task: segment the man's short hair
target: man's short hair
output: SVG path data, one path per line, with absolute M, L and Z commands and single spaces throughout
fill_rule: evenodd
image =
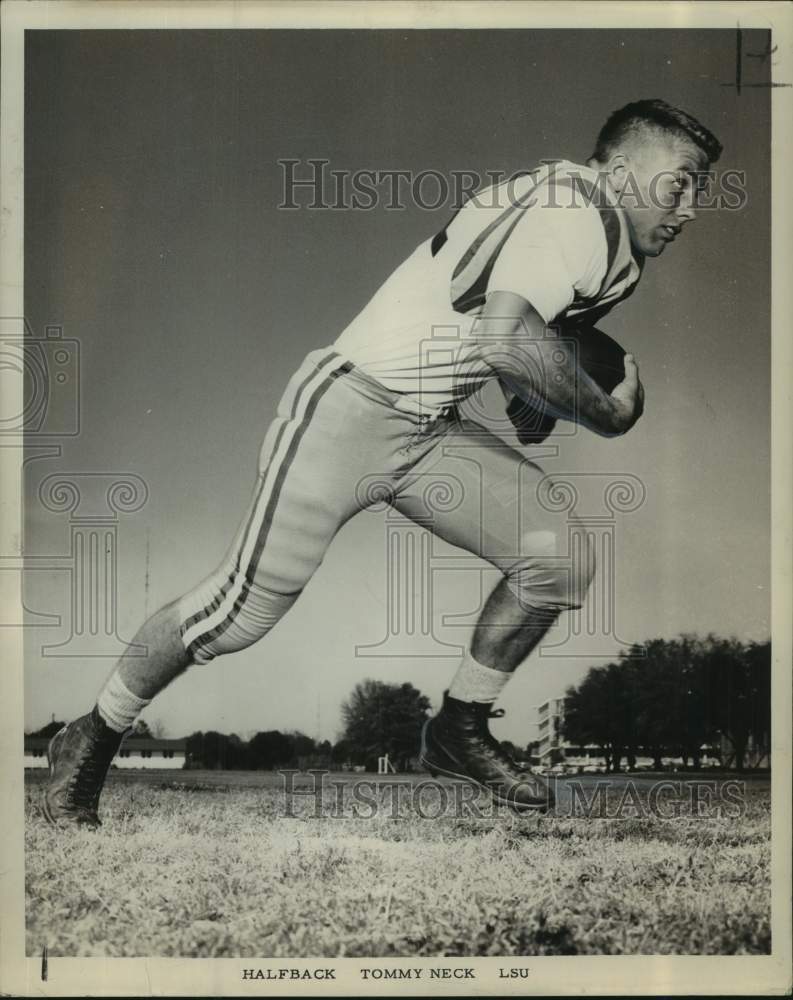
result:
M 689 139 L 705 154 L 709 163 L 714 163 L 718 160 L 723 148 L 718 139 L 694 117 L 660 99 L 647 99 L 631 103 L 612 113 L 599 133 L 593 157 L 601 163 L 607 162 L 616 148 L 629 137 L 645 129 L 658 130 Z

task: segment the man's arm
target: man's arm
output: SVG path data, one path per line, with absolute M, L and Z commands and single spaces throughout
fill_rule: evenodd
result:
M 482 314 L 475 323 L 472 333 L 479 345 L 481 357 L 503 384 L 523 399 L 537 406 L 538 402 L 558 418 L 574 421 L 603 436 L 615 436 L 626 433 L 640 417 L 643 409 L 644 393 L 633 356 L 628 354 L 624 358 L 625 377 L 610 394 L 604 392 L 588 374 L 577 366 L 572 352 L 559 350 L 557 339 L 541 317 L 525 298 L 510 292 L 497 291 L 488 295 Z

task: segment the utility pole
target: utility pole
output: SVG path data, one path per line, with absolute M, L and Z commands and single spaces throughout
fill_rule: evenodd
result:
M 147 528 L 146 537 L 145 575 L 144 582 L 144 610 L 143 621 L 148 620 L 149 614 L 149 594 L 150 572 L 150 528 Z

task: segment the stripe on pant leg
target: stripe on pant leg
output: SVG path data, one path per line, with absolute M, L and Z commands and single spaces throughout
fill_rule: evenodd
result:
M 332 373 L 321 385 L 313 389 L 301 419 L 294 431 L 276 473 L 275 484 L 270 492 L 266 510 L 258 533 L 253 551 L 243 562 L 244 574 L 238 574 L 233 588 L 220 611 L 186 637 L 186 644 L 192 639 L 189 647 L 193 652 L 197 646 L 206 646 L 225 632 L 232 624 L 244 606 L 255 578 L 258 565 L 266 543 L 285 477 L 291 464 L 300 441 L 307 428 L 321 398 L 338 375 L 354 367 L 348 362 Z
M 211 602 L 189 617 L 180 627 L 180 635 L 184 636 L 194 625 L 206 619 L 218 609 L 232 587 L 240 572 L 243 552 L 245 551 L 253 524 L 259 519 L 262 503 L 266 502 L 265 489 L 270 470 L 289 422 L 284 421 L 279 429 L 266 467 L 260 479 L 258 490 L 247 521 L 244 533 L 238 548 L 233 568 Z M 317 363 L 315 370 L 306 376 L 297 388 L 293 398 L 290 417 L 294 421 L 303 392 L 309 384 L 317 379 L 318 374 L 334 360 L 339 357 L 338 353 L 331 350 L 328 355 Z
M 353 364 L 347 362 L 325 377 L 320 372 L 316 375 L 323 380 L 318 384 L 314 384 L 306 398 L 303 413 L 288 440 L 285 434 L 282 444 L 283 457 L 277 459 L 274 452 L 268 472 L 267 481 L 261 495 L 262 499 L 267 498 L 266 507 L 260 521 L 251 550 L 252 531 L 248 537 L 248 543 L 240 561 L 240 566 L 232 585 L 219 607 L 206 620 L 196 624 L 184 633 L 183 640 L 190 653 L 198 647 L 208 645 L 230 627 L 243 607 L 252 586 L 261 556 L 263 552 L 286 475 L 293 460 L 299 444 L 322 397 L 339 375 L 352 369 Z M 261 511 L 262 503 L 257 505 L 257 516 Z M 297 405 L 293 411 L 296 416 Z M 272 487 L 269 482 L 274 479 Z

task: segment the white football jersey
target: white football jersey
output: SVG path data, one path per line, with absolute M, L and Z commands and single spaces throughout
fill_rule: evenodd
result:
M 481 387 L 492 375 L 481 361 L 471 331 L 489 292 L 508 291 L 527 299 L 547 324 L 585 314 L 594 322 L 632 292 L 641 274 L 642 261 L 633 255 L 625 216 L 605 178 L 589 167 L 559 160 L 477 192 L 452 218 L 445 229 L 423 243 L 395 270 L 335 342 L 334 348 L 364 372 L 390 389 L 404 394 L 419 412 L 436 412 L 456 403 Z

